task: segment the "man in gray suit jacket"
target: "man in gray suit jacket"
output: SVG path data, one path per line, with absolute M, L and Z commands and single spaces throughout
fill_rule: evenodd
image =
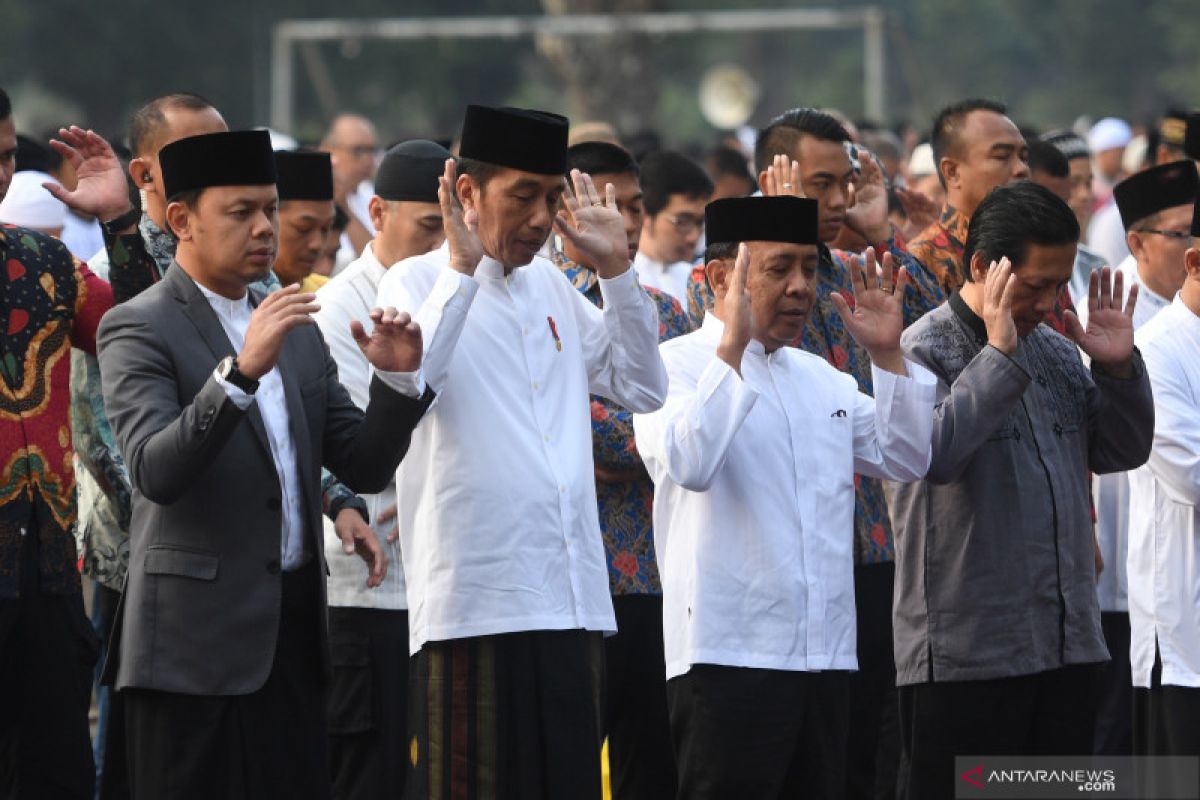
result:
M 104 318 L 98 339 L 105 404 L 135 488 L 129 576 L 105 672 L 126 695 L 132 791 L 137 798 L 329 797 L 323 689 L 329 673 L 325 616 L 325 568 L 322 545 L 320 470 L 323 464 L 357 492 L 379 492 L 390 480 L 431 397 L 407 398 L 375 378 L 365 413 L 350 400 L 311 314 L 315 298 L 291 286 L 264 299 L 246 289 L 272 266 L 278 230 L 274 159 L 266 132 L 233 132 L 185 138 L 162 149 L 160 162 L 169 201 L 167 220 L 179 243 L 175 262 L 161 282 Z M 421 360 L 421 334 L 406 314 L 375 309 L 371 336 L 358 325 L 352 332 L 371 364 L 382 373 L 416 371 Z M 379 583 L 387 564 L 377 539 L 363 528 L 361 539 L 344 543 L 371 563 L 371 583 Z

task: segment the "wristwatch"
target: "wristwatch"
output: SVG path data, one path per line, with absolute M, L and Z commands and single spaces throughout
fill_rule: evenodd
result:
M 134 226 L 140 221 L 142 212 L 135 208 L 131 208 L 130 210 L 118 217 L 101 224 L 105 231 L 111 235 L 117 235 L 122 231 Z
M 236 358 L 232 356 L 227 356 L 219 362 L 216 372 L 219 377 L 247 394 L 253 394 L 259 386 L 259 381 L 246 376 L 238 370 Z

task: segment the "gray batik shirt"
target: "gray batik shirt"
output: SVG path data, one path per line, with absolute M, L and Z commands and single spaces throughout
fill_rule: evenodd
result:
M 1134 354 L 1134 377 L 1124 380 L 1084 366 L 1074 344 L 1043 324 L 1022 339 L 1012 358 L 987 344 L 984 323 L 957 294 L 909 328 L 901 338 L 905 356 L 931 370 L 938 378 L 931 467 L 924 481 L 899 486 L 891 509 L 897 537 L 894 641 L 898 685 L 1011 677 L 1108 659 L 1097 604 L 1088 474 L 1129 470 L 1147 461 L 1154 431 L 1151 388 L 1139 353 Z

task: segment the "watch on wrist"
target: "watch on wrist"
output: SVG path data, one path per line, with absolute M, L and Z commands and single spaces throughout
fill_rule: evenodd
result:
M 106 222 L 101 223 L 105 231 L 111 235 L 117 235 L 122 231 L 134 226 L 141 220 L 141 212 L 135 208 L 130 208 L 130 210 L 120 216 Z
M 221 379 L 236 387 L 247 394 L 253 394 L 259 386 L 259 381 L 251 378 L 238 371 L 236 358 L 232 356 L 227 356 L 218 363 L 217 372 Z

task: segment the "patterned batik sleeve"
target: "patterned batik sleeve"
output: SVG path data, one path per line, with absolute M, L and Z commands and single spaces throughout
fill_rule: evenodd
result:
M 146 248 L 141 233 L 137 230 L 130 234 L 118 235 L 110 233 L 102 227 L 105 244 L 110 264 L 109 281 L 112 287 L 113 302 L 121 303 L 134 297 L 157 281 L 161 277 L 156 263 Z

